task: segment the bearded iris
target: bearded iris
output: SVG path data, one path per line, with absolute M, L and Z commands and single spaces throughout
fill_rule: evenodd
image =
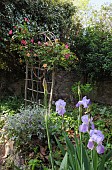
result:
M 99 144 L 96 148 L 98 154 L 103 154 L 105 150 L 104 146 L 101 144 Z
M 88 143 L 87 147 L 92 150 L 94 147 L 92 148 L 91 149 L 90 142 L 94 143 L 93 144 L 93 146 L 95 142 L 97 145 L 96 149 L 98 154 L 100 154 L 104 153 L 104 145 L 103 147 L 102 143 L 104 139 L 104 136 L 100 130 L 93 129 L 95 130 L 90 130 L 90 134 L 89 132 L 90 136 L 90 139 Z
M 93 118 L 91 116 L 90 120 L 88 115 L 83 115 L 81 119 L 83 123 L 79 126 L 79 131 L 84 133 L 89 131 L 89 127 L 90 128 L 89 126 L 93 127 L 91 128 L 94 129 L 94 123 L 92 122 Z
M 56 107 L 56 111 L 58 114 L 63 116 L 66 111 L 65 106 L 66 106 L 66 102 L 64 100 L 60 99 L 59 100 L 55 102 Z
M 83 99 L 76 104 L 76 107 L 80 107 L 82 105 L 85 107 L 83 108 L 88 108 L 88 106 L 90 103 L 90 99 L 87 99 L 86 95 L 84 98 L 83 96 Z
M 104 141 L 104 136 L 100 130 L 99 130 L 93 129 L 95 130 L 90 130 L 90 139 L 98 144 L 102 143 L 103 139 Z
M 83 115 L 81 119 L 83 123 L 81 123 L 83 124 L 79 126 L 79 131 L 84 133 L 88 131 L 89 125 L 89 120 L 88 115 L 84 115 L 84 117 Z
M 92 150 L 96 147 L 96 150 L 98 154 L 100 154 L 104 153 L 104 145 L 103 147 L 102 143 L 104 139 L 104 136 L 100 130 L 95 129 L 94 122 L 93 124 L 93 120 L 92 116 L 90 119 L 89 116 L 90 115 L 83 115 L 81 119 L 82 121 L 82 123 L 79 127 L 79 131 L 84 133 L 87 132 L 89 133 L 90 137 L 89 141 L 88 142 L 87 147 Z

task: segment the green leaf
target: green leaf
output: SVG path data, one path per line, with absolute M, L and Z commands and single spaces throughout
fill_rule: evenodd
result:
M 74 146 L 66 134 L 64 134 L 66 141 L 67 146 L 71 153 L 74 154 L 75 153 L 75 149 Z
M 76 168 L 75 169 L 77 161 L 77 156 L 75 161 L 75 156 L 76 154 L 75 153 L 76 151 L 74 146 L 70 140 L 69 139 L 67 135 L 65 133 L 64 135 L 66 140 L 67 150 L 69 154 L 69 162 L 72 168 L 72 170 L 75 170 Z
M 68 154 L 67 151 L 61 163 L 59 170 L 68 170 Z
M 98 170 L 104 170 L 104 165 L 107 160 L 112 157 L 112 150 L 109 150 L 111 151 L 106 154 L 107 155 L 104 154 L 99 166 Z
M 93 163 L 93 166 L 94 170 L 97 170 L 98 164 L 98 156 L 96 150 L 93 150 L 93 161 L 92 159 Z
M 15 165 L 14 166 L 15 170 L 22 170 L 19 168 Z
M 74 139 L 75 137 L 76 147 L 76 156 L 78 167 L 81 168 L 81 145 L 79 141 L 76 136 L 75 134 Z
M 55 137 L 56 141 L 58 145 L 58 146 L 60 149 L 64 157 L 65 153 L 65 152 L 64 148 L 56 137 L 55 135 Z
M 82 157 L 85 169 L 86 170 L 90 170 L 90 167 L 88 158 L 86 150 L 83 145 L 82 143 Z

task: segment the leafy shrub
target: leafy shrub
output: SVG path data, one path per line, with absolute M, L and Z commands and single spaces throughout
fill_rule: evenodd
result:
M 74 112 L 66 113 L 65 114 L 63 117 L 58 115 L 55 112 L 50 115 L 50 119 L 48 120 L 49 126 L 49 133 L 52 135 L 56 135 L 61 136 L 62 134 L 62 129 L 65 128 L 63 129 L 69 132 L 70 129 L 74 129 L 74 125 L 77 132 L 78 129 L 77 124 L 77 114 L 74 110 Z
M 74 36 L 73 38 L 73 42 L 71 39 L 71 41 L 73 44 L 73 50 L 76 49 L 77 49 L 75 52 L 78 57 L 79 60 L 77 69 L 84 77 L 86 83 L 88 80 L 92 80 L 93 82 L 97 80 L 103 80 L 107 79 L 109 80 L 112 75 L 112 71 L 111 70 L 112 66 L 112 62 L 111 58 L 112 54 L 111 48 L 112 40 L 111 18 L 111 16 L 110 12 L 112 7 L 112 4 L 109 5 L 104 7 L 103 6 L 99 12 L 97 11 L 92 12 L 90 19 L 89 23 L 88 21 L 88 26 L 78 34 L 74 41 Z
M 72 91 L 77 99 L 78 97 L 78 92 L 77 94 L 78 90 L 78 85 L 80 85 L 81 95 L 84 96 L 90 94 L 90 93 L 92 90 L 92 85 L 88 83 L 86 84 L 80 84 L 80 82 L 76 83 L 78 82 L 74 83 L 74 85 L 72 87 Z
M 15 97 L 11 97 L 10 95 L 10 97 L 3 99 L 0 101 L 1 105 L 0 106 L 0 129 L 2 129 L 5 124 L 5 121 L 7 117 L 7 115 L 13 115 L 17 113 L 23 103 L 23 102 L 22 98 L 14 96 Z M 1 137 L 1 132 L 0 135 Z
M 106 106 L 100 104 L 100 105 L 96 103 L 92 104 L 92 109 L 91 107 L 92 111 L 91 109 L 91 115 L 94 116 L 95 124 L 96 126 L 100 126 L 100 129 L 104 131 L 105 138 L 107 139 L 106 146 L 108 149 L 112 149 L 112 144 L 111 146 L 112 141 L 112 137 L 111 139 L 112 133 L 112 125 L 111 127 L 112 113 L 111 115 L 112 111 L 112 106 L 108 106 L 104 105 Z
M 32 147 L 31 143 L 32 139 L 34 136 L 44 143 L 44 142 L 46 139 L 45 120 L 45 109 L 41 107 L 37 106 L 34 106 L 33 108 L 30 106 L 29 105 L 26 109 L 22 108 L 20 109 L 18 113 L 14 114 L 10 114 L 10 111 L 9 112 L 7 117 L 6 124 L 3 128 L 5 128 L 5 134 L 3 135 L 7 134 L 9 138 L 15 141 L 15 146 L 16 144 L 17 149 L 19 149 L 24 146 L 24 150 L 29 144 L 30 148 Z M 77 125 L 76 117 L 74 116 L 74 112 L 72 115 L 72 112 L 68 113 L 65 114 L 64 117 L 60 117 L 56 112 L 52 112 L 48 119 L 49 127 L 49 132 L 52 137 L 52 143 L 54 138 L 53 135 L 56 135 L 61 136 L 62 130 L 62 126 L 63 126 L 65 130 L 69 130 L 69 129 L 74 127 L 74 125 Z M 12 110 L 11 112 L 12 113 Z
M 42 140 L 46 137 L 45 132 L 44 115 L 45 111 L 44 109 L 37 106 L 36 106 L 33 108 L 29 107 L 25 109 L 21 109 L 19 114 L 18 112 L 17 114 L 10 116 L 8 116 L 6 125 L 4 127 L 9 138 L 15 141 L 15 146 L 16 144 L 17 148 L 24 147 L 30 144 L 31 140 L 32 140 L 32 136 L 35 135 L 39 138 L 38 139 Z
M 0 18 L 1 24 L 1 31 L 0 29 L 1 41 L 0 43 L 1 47 L 1 51 L 0 68 L 6 70 L 11 70 L 14 74 L 16 70 L 20 70 L 18 71 L 20 76 L 22 69 L 24 72 L 24 65 L 19 61 L 17 52 L 10 52 L 9 45 L 9 41 L 10 37 L 8 34 L 9 30 L 12 29 L 14 30 L 18 23 L 23 23 L 22 19 L 26 17 L 28 17 L 28 19 L 32 20 L 33 25 L 35 20 L 37 24 L 37 25 L 34 32 L 35 32 L 35 39 L 38 40 L 37 32 L 41 32 L 48 31 L 52 32 L 63 42 L 65 42 L 65 39 L 69 39 L 70 32 L 70 28 L 71 28 L 73 24 L 72 20 L 73 20 L 74 13 L 76 13 L 75 7 L 70 3 L 69 2 L 64 3 L 57 1 L 40 0 L 32 1 L 30 2 L 25 0 L 21 1 L 14 1 L 7 0 L 7 3 L 1 2 L 2 9 L 0 13 L 2 17 Z M 79 27 L 75 24 L 74 23 L 75 27 Z M 32 28 L 29 24 L 30 29 L 32 29 Z
M 1 100 L 0 113 L 1 114 L 8 114 L 12 115 L 16 113 L 23 103 L 23 99 L 21 97 L 11 96 L 7 98 Z
M 20 58 L 20 62 L 27 61 L 32 64 L 34 64 L 38 62 L 38 60 L 41 61 L 41 64 L 47 64 L 46 67 L 48 64 L 48 69 L 52 68 L 54 65 L 57 66 L 62 66 L 65 68 L 66 68 L 70 65 L 71 67 L 71 64 L 75 63 L 76 57 L 70 50 L 68 44 L 61 43 L 55 36 L 53 33 L 48 31 L 39 33 L 34 31 L 38 25 L 36 22 L 33 22 L 27 18 L 26 17 L 23 21 L 23 24 L 19 23 L 18 24 L 15 29 L 12 28 L 9 32 L 10 35 L 8 36 L 11 36 L 10 43 L 10 49 L 13 53 L 14 51 L 18 52 Z M 36 39 L 35 36 L 39 38 L 40 38 L 40 40 Z

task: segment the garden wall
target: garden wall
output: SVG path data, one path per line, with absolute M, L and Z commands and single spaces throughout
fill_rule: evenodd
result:
M 61 70 L 57 72 L 55 76 L 55 80 L 54 95 L 53 94 L 54 100 L 56 100 L 60 98 L 64 99 L 73 104 L 76 102 L 75 96 L 73 94 L 71 90 L 71 86 L 76 82 L 80 80 L 83 81 L 83 78 L 79 77 L 75 72 L 70 72 Z M 14 96 L 24 95 L 24 80 L 23 78 L 18 80 L 11 79 L 7 78 L 6 77 L 2 75 L 0 78 L 0 98 L 2 98 L 7 95 L 16 95 Z M 92 101 L 100 103 L 104 104 L 103 103 L 107 104 L 112 105 L 112 81 L 104 81 L 102 82 L 97 82 L 95 87 L 89 97 L 90 97 Z
M 21 77 L 22 78 L 19 78 L 15 75 L 11 73 L 7 72 L 0 72 L 0 99 L 1 99 L 8 96 L 20 96 L 24 95 L 24 79 L 22 74 Z
M 76 82 L 80 80 L 81 81 L 83 82 L 83 76 L 82 78 L 77 75 L 77 74 L 73 72 L 64 71 L 61 71 L 57 72 L 57 73 L 55 77 L 55 86 L 54 91 L 55 95 L 54 93 L 56 99 L 63 98 L 63 99 L 67 99 L 72 103 L 73 103 L 77 100 L 75 100 L 75 96 L 73 94 L 71 90 L 71 86 Z M 107 104 L 112 105 L 112 81 L 103 81 L 101 82 L 97 82 L 94 88 L 89 97 L 92 101 L 104 104 Z

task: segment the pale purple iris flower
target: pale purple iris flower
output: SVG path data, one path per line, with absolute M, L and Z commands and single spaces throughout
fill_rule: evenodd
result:
M 88 115 L 84 115 L 84 117 L 83 115 L 81 119 L 83 123 L 79 126 L 79 131 L 84 133 L 87 132 L 88 132 L 89 128 L 89 120 Z
M 56 112 L 58 112 L 58 114 L 63 116 L 66 111 L 65 106 L 66 106 L 66 102 L 64 100 L 60 99 L 59 100 L 55 102 L 56 108 Z
M 104 141 L 104 136 L 100 130 L 95 129 L 94 122 L 93 124 L 93 119 L 91 116 L 90 119 L 88 115 L 84 115 L 81 117 L 82 123 L 79 127 L 79 131 L 84 133 L 87 132 L 89 133 L 90 137 L 89 141 L 88 142 L 87 147 L 92 150 L 93 150 L 95 146 L 95 142 L 97 145 L 96 150 L 98 154 L 100 154 L 104 153 L 104 149 L 105 151 L 103 144 L 102 146 L 103 139 Z
M 82 122 L 86 124 L 89 124 L 89 119 L 88 115 L 83 115 L 81 118 Z
M 101 144 L 99 144 L 96 148 L 98 154 L 103 154 L 105 150 L 104 146 Z
M 88 132 L 88 125 L 83 123 L 81 123 L 83 124 L 79 126 L 79 131 L 84 133 L 87 132 Z
M 93 121 L 93 118 L 91 116 L 90 121 L 90 125 L 92 130 L 96 129 L 95 128 Z
M 93 150 L 94 146 L 94 142 L 90 139 L 89 139 L 87 147 L 92 150 Z
M 104 149 L 105 151 L 103 144 L 102 146 L 103 139 L 104 141 L 104 136 L 100 130 L 99 130 L 93 129 L 95 130 L 90 130 L 90 134 L 89 132 L 90 136 L 90 138 L 87 146 L 90 150 L 91 149 L 91 145 L 90 140 L 92 143 L 96 142 L 97 144 L 97 145 L 96 149 L 98 154 L 100 154 L 104 153 Z
M 90 123 L 91 125 L 91 129 L 94 130 L 95 128 L 94 123 Z
M 104 136 L 100 130 L 95 130 L 97 129 L 93 130 L 90 130 L 90 139 L 98 144 L 102 143 L 103 139 L 104 141 Z
M 82 106 L 83 104 L 84 108 L 88 108 L 88 106 L 90 103 L 90 99 L 87 99 L 86 95 L 84 98 L 83 96 L 83 99 L 76 104 L 76 107 L 80 107 L 81 104 Z
M 89 124 L 93 126 L 94 126 L 94 123 L 92 122 L 93 118 L 91 116 L 90 120 L 88 115 L 83 115 L 81 118 L 82 122 L 83 122 L 79 127 L 79 131 L 84 133 L 89 131 Z M 94 130 L 94 127 L 93 128 Z

